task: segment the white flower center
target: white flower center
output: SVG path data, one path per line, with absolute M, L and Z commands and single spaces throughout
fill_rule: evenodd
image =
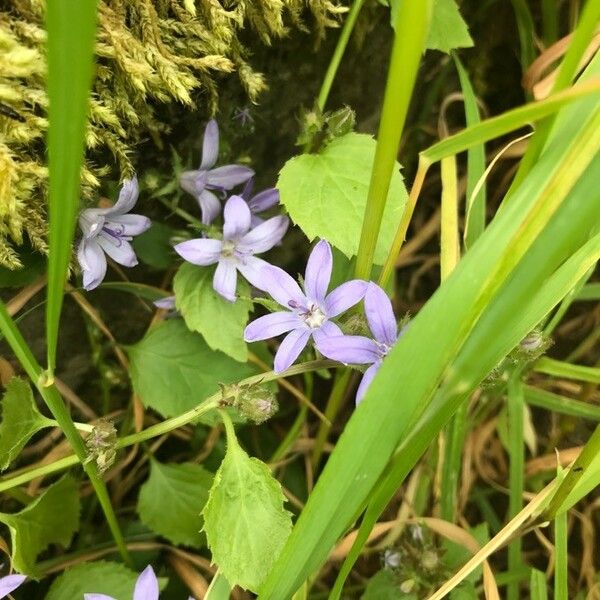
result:
M 313 304 L 308 307 L 306 312 L 302 314 L 303 319 L 310 329 L 320 328 L 327 319 L 327 317 L 317 305 Z
M 230 240 L 223 240 L 222 245 L 221 256 L 229 258 L 230 257 L 234 256 L 235 246 L 235 242 L 234 242 Z

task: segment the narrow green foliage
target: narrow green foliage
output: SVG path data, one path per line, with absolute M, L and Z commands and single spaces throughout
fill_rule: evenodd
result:
M 45 600 L 71 600 L 83 598 L 85 593 L 92 593 L 105 594 L 117 600 L 131 600 L 138 574 L 119 563 L 104 561 L 83 563 L 68 569 L 53 581 Z
M 55 367 L 59 324 L 65 283 L 71 258 L 75 224 L 80 198 L 80 173 L 83 159 L 84 139 L 92 74 L 93 51 L 96 28 L 96 0 L 81 0 L 75 3 L 68 0 L 55 0 L 47 4 L 46 21 L 48 36 L 48 85 L 49 107 L 48 151 L 49 173 L 49 251 L 46 317 L 46 340 L 48 352 L 48 367 L 51 378 Z
M 228 581 L 255 592 L 270 571 L 291 530 L 291 514 L 283 508 L 285 500 L 280 484 L 274 479 L 267 466 L 258 459 L 249 457 L 237 442 L 231 421 L 225 416 L 227 436 L 227 452 L 220 467 L 215 476 L 209 499 L 203 511 L 205 530 L 212 558 Z
M 0 513 L 0 521 L 9 527 L 12 545 L 12 566 L 18 572 L 33 576 L 39 575 L 35 565 L 37 556 L 51 544 L 61 544 L 64 548 L 69 545 L 73 535 L 79 528 L 79 521 L 80 503 L 78 487 L 74 479 L 69 476 L 64 477 L 52 485 L 38 498 L 19 513 L 11 514 Z
M 554 559 L 554 565 L 555 569 L 554 576 L 554 596 L 555 600 L 568 600 L 568 540 L 567 517 L 567 511 L 556 516 L 554 523 L 554 544 L 555 548 Z
M 222 352 L 243 363 L 248 359 L 247 346 L 243 339 L 243 333 L 253 303 L 245 299 L 250 296 L 248 284 L 239 276 L 238 281 L 238 300 L 234 303 L 229 302 L 213 290 L 212 283 L 215 268 L 195 266 L 189 263 L 182 263 L 174 279 L 174 289 L 177 307 L 181 312 L 189 329 L 201 333 L 209 347 Z
M 420 2 L 402 2 L 394 21 L 395 33 L 380 121 L 372 172 L 363 220 L 355 273 L 358 278 L 369 279 L 371 272 L 392 176 L 396 162 L 401 137 L 418 68 L 424 48 L 434 0 L 424 0 Z
M 544 573 L 535 569 L 532 569 L 530 579 L 530 587 L 529 591 L 531 600 L 547 600 L 548 597 L 547 592 L 547 585 L 546 578 Z
M 281 170 L 277 185 L 281 196 L 281 200 L 293 222 L 299 226 L 310 240 L 324 238 L 349 258 L 358 254 L 358 241 L 366 208 L 370 174 L 373 168 L 376 151 L 376 142 L 370 135 L 350 133 L 334 140 L 318 154 L 305 154 L 290 159 Z M 394 162 L 386 207 L 380 237 L 374 252 L 373 260 L 377 264 L 383 264 L 406 203 L 407 195 L 400 172 L 401 167 L 398 162 Z
M 44 428 L 53 426 L 54 422 L 44 417 L 38 410 L 29 383 L 17 377 L 13 377 L 8 384 L 1 402 L 2 410 L 2 420 L 0 424 L 0 470 L 5 470 L 19 454 L 31 437 L 36 433 Z
M 536 388 L 532 386 L 525 386 L 525 399 L 528 404 L 557 413 L 591 420 L 600 421 L 600 406 L 565 397 L 545 390 Z
M 199 334 L 188 330 L 182 319 L 170 319 L 149 331 L 139 343 L 125 348 L 131 361 L 130 374 L 134 388 L 144 405 L 157 411 L 164 416 L 177 416 L 199 404 L 203 399 L 218 391 L 220 383 L 229 383 L 251 375 L 257 372 L 256 367 L 238 363 L 223 353 L 212 351 Z M 219 322 L 212 322 L 215 332 Z
M 174 544 L 180 544 L 200 548 L 205 545 L 205 537 L 201 532 L 203 522 L 201 511 L 206 503 L 213 476 L 202 467 L 193 463 L 175 464 L 164 464 L 152 459 L 149 478 L 141 488 L 137 508 L 141 521 L 153 531 L 167 539 Z
M 555 360 L 547 357 L 543 357 L 535 363 L 534 368 L 535 371 L 556 377 L 565 378 L 600 384 L 600 368 L 591 367 L 576 365 L 566 362 Z
M 525 72 L 535 58 L 534 37 L 535 33 L 533 19 L 526 0 L 511 0 L 512 2 L 518 29 L 520 44 L 521 63 L 522 71 Z

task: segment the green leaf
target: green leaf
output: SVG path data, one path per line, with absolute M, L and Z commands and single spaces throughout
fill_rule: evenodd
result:
M 426 47 L 448 53 L 453 49 L 458 48 L 466 48 L 474 45 L 466 24 L 461 15 L 455 0 L 434 0 L 434 7 Z
M 2 410 L 2 420 L 0 424 L 0 470 L 5 470 L 18 455 L 33 435 L 44 428 L 54 426 L 54 422 L 40 414 L 37 408 L 29 383 L 22 379 L 13 377 L 8 384 L 1 402 Z
M 229 582 L 255 592 L 266 577 L 291 532 L 291 514 L 283 508 L 285 499 L 279 483 L 273 477 L 268 467 L 258 459 L 249 457 L 239 445 L 234 435 L 228 435 L 228 445 L 225 457 L 215 477 L 208 501 L 203 511 L 205 522 L 204 529 L 212 555 L 212 559 Z
M 162 464 L 152 459 L 149 480 L 141 487 L 138 504 L 138 511 L 142 522 L 152 530 L 175 544 L 180 544 L 199 548 L 205 546 L 205 537 L 201 532 L 203 522 L 201 511 L 206 503 L 213 478 L 212 474 L 200 466 L 192 463 L 178 464 Z
M 305 154 L 289 159 L 280 172 L 277 186 L 280 191 L 281 201 L 292 219 L 303 231 L 310 240 L 318 238 L 326 239 L 349 258 L 357 254 L 376 145 L 375 140 L 370 135 L 351 133 L 334 140 L 318 154 Z M 384 264 L 407 199 L 407 195 L 400 172 L 401 166 L 397 163 L 393 174 L 374 259 L 376 264 Z
M 245 362 L 248 355 L 247 346 L 243 339 L 243 333 L 252 305 L 250 301 L 240 298 L 234 303 L 229 302 L 214 291 L 212 285 L 214 268 L 197 266 L 183 262 L 174 279 L 174 290 L 176 297 L 176 304 L 184 318 L 188 328 L 201 334 L 212 349 L 221 351 L 238 361 Z M 237 295 L 247 298 L 250 294 L 249 285 L 239 276 Z
M 398 579 L 390 569 L 382 569 L 375 574 L 369 581 L 360 600 L 397 600 L 401 598 L 408 600 L 416 597 L 412 595 L 404 594 L 400 591 Z
M 137 256 L 141 261 L 154 268 L 163 270 L 169 268 L 173 262 L 174 254 L 171 242 L 173 231 L 170 227 L 159 222 L 154 221 L 149 229 L 140 235 L 135 237 L 132 243 Z
M 54 581 L 46 596 L 46 600 L 66 600 L 83 599 L 85 593 L 105 594 L 116 600 L 131 600 L 138 574 L 119 563 L 103 561 L 80 564 L 67 570 Z
M 59 544 L 65 547 L 69 545 L 73 535 L 78 530 L 79 524 L 80 502 L 77 483 L 70 476 L 66 475 L 57 482 L 49 487 L 42 495 L 18 513 L 10 514 L 0 513 L 0 521 L 8 526 L 11 535 L 12 549 L 12 565 L 17 572 L 33 576 L 38 574 L 35 564 L 37 556 L 51 544 Z
M 242 379 L 258 372 L 256 368 L 247 364 L 241 364 L 222 353 L 211 350 L 201 336 L 189 330 L 181 319 L 169 319 L 157 327 L 151 329 L 139 343 L 125 348 L 131 361 L 130 373 L 134 389 L 146 407 L 152 408 L 165 417 L 177 416 L 199 404 L 205 398 L 219 390 L 219 383 L 230 383 Z

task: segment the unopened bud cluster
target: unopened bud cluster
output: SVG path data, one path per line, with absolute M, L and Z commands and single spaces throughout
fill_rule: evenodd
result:
M 239 411 L 241 415 L 248 419 L 256 424 L 262 424 L 273 416 L 278 410 L 278 403 L 275 393 L 266 386 L 258 384 L 247 386 L 236 384 L 222 385 L 222 405 L 232 407 Z
M 88 453 L 88 457 L 87 462 L 95 462 L 100 473 L 103 473 L 111 467 L 114 463 L 116 456 L 117 432 L 112 422 L 101 418 L 95 425 L 90 435 L 86 440 L 86 446 Z

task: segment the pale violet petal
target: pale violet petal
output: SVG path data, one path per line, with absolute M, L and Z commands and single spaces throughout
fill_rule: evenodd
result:
M 174 295 L 155 300 L 153 303 L 157 308 L 168 310 L 174 310 L 176 307 L 176 300 Z
M 27 579 L 27 575 L 13 574 L 0 578 L 0 599 L 5 597 L 16 589 Z
M 157 579 L 153 569 L 149 564 L 140 575 L 137 580 L 134 591 L 133 600 L 159 600 L 159 588 Z
M 216 163 L 218 158 L 219 144 L 219 132 L 218 125 L 215 119 L 211 119 L 207 124 L 205 128 L 203 139 L 202 157 L 200 167 L 201 170 L 211 169 Z
M 282 311 L 265 315 L 249 323 L 244 332 L 244 340 L 248 342 L 252 342 L 274 338 L 295 328 L 303 327 L 302 321 L 298 315 L 291 312 Z
M 116 600 L 116 599 L 110 596 L 108 596 L 104 594 L 103 594 L 88 593 L 84 594 L 84 600 Z
M 315 335 L 315 341 L 319 352 L 328 358 L 346 364 L 371 364 L 379 360 L 381 356 L 376 343 L 370 338 L 359 336 L 331 335 L 333 336 L 326 336 L 318 340 Z
M 311 334 L 310 330 L 306 328 L 293 329 L 286 337 L 285 337 L 276 353 L 274 360 L 274 372 L 279 373 L 289 368 L 296 360 L 306 345 Z
M 364 299 L 365 312 L 368 323 L 372 333 L 377 340 L 389 346 L 393 345 L 397 338 L 397 325 L 391 302 L 387 295 L 381 287 L 376 284 L 371 282 L 368 286 Z
M 248 203 L 252 197 L 252 193 L 254 185 L 254 179 L 250 178 L 245 184 L 243 189 L 241 193 L 240 194 Z
M 237 272 L 235 264 L 232 260 L 219 260 L 213 279 L 213 289 L 224 298 L 230 302 L 236 302 L 236 296 Z
M 360 280 L 351 280 L 340 285 L 326 296 L 324 303 L 325 310 L 328 317 L 335 317 L 361 301 L 365 295 L 368 286 L 367 282 Z
M 127 213 L 134 207 L 137 201 L 139 193 L 139 189 L 137 177 L 135 176 L 131 179 L 126 179 L 124 180 L 116 203 L 111 207 L 107 209 L 100 209 L 105 216 L 120 215 Z
M 149 229 L 152 223 L 148 217 L 136 214 L 127 214 L 115 216 L 106 221 L 106 226 L 112 229 L 120 230 L 122 235 L 131 236 L 139 235 Z
M 331 321 L 327 320 L 322 323 L 321 326 L 313 330 L 313 337 L 316 345 L 318 346 L 320 341 L 329 337 L 334 336 L 342 336 L 343 333 L 340 327 Z
M 254 171 L 248 167 L 240 165 L 227 165 L 209 170 L 208 172 L 207 177 L 207 185 L 212 186 L 218 189 L 229 190 L 238 185 L 245 182 L 254 175 Z
M 79 225 L 83 233 L 85 238 L 91 238 L 95 237 L 100 233 L 105 222 L 105 217 L 97 211 L 101 209 L 85 209 L 79 213 Z
M 117 240 L 107 234 L 104 234 L 96 238 L 97 241 L 107 255 L 111 257 L 117 263 L 127 267 L 132 267 L 138 264 L 137 258 L 133 249 L 130 243 L 122 238 Z
M 306 306 L 306 298 L 302 292 L 297 282 L 288 274 L 280 268 L 270 265 L 263 269 L 262 276 L 265 278 L 264 287 L 271 297 L 281 305 L 287 308 L 299 307 Z
M 262 212 L 278 204 L 280 200 L 279 190 L 275 188 L 269 188 L 255 195 L 248 200 L 248 204 L 252 212 L 255 213 Z
M 251 214 L 247 204 L 242 197 L 233 194 L 227 201 L 224 208 L 224 215 L 223 236 L 225 240 L 236 240 L 244 235 L 250 229 Z M 239 246 L 236 243 L 236 248 Z
M 82 272 L 83 282 L 83 288 L 89 291 L 97 287 L 103 280 L 106 274 L 107 267 L 107 263 L 105 255 L 102 249 L 96 240 L 83 238 L 80 242 L 78 249 L 77 256 Z
M 325 240 L 321 240 L 316 244 L 309 257 L 306 268 L 305 275 L 305 290 L 307 298 L 321 304 L 326 295 L 331 277 L 333 263 L 331 247 Z
M 265 219 L 262 218 L 257 216 L 253 213 L 252 212 L 251 218 L 251 222 L 250 226 L 252 230 L 253 229 L 265 222 Z
M 360 403 L 377 372 L 381 364 L 380 360 L 369 367 L 365 372 L 357 390 L 356 397 L 356 401 L 357 406 Z
M 250 284 L 262 291 L 269 291 L 266 289 L 269 279 L 263 275 L 264 269 L 271 266 L 269 263 L 259 258 L 251 256 L 243 256 L 238 259 L 236 266 L 239 271 Z
M 222 241 L 206 238 L 199 238 L 182 242 L 174 246 L 174 250 L 186 261 L 201 266 L 205 266 L 216 263 L 219 260 L 222 248 Z
M 201 211 L 203 224 L 207 225 L 211 224 L 221 211 L 221 203 L 217 197 L 207 189 L 201 191 L 197 198 Z
M 207 171 L 192 170 L 181 173 L 179 179 L 179 183 L 182 189 L 183 189 L 190 194 L 196 197 L 204 190 L 207 180 Z
M 287 230 L 289 225 L 289 219 L 284 216 L 276 216 L 264 222 L 248 232 L 241 238 L 236 246 L 238 250 L 252 254 L 259 254 L 270 249 L 281 241 Z

